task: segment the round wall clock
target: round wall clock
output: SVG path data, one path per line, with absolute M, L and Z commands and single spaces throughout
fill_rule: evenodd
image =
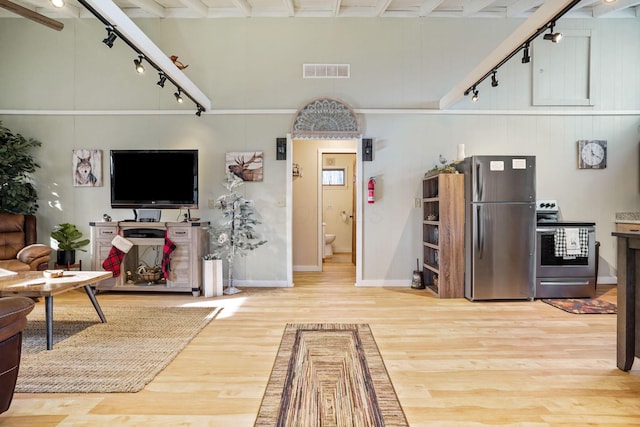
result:
M 607 155 L 607 141 L 599 140 L 580 140 L 578 143 L 578 167 L 581 169 L 601 169 L 606 167 Z

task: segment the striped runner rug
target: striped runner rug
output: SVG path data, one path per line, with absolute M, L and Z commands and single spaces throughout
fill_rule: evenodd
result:
M 301 426 L 308 427 L 333 426 L 408 426 L 405 415 L 399 402 L 368 324 L 287 324 L 283 336 L 256 421 L 254 426 L 285 427 Z

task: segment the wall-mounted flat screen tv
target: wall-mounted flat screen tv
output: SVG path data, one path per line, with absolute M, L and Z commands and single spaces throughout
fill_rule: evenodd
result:
M 110 150 L 110 172 L 111 208 L 183 209 L 198 208 L 198 150 L 182 149 L 173 150 Z

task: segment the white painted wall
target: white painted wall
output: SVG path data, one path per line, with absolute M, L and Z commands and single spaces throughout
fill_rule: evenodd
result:
M 536 154 L 538 198 L 558 198 L 565 219 L 596 221 L 601 250 L 600 276 L 612 276 L 615 265 L 614 212 L 640 211 L 638 144 L 640 140 L 640 19 L 562 19 L 557 29 L 591 30 L 599 48 L 594 53 L 593 107 L 532 107 L 532 65 L 523 65 L 516 57 L 499 70 L 500 87 L 491 88 L 488 81 L 480 87 L 480 103 L 472 104 L 467 98 L 445 112 L 427 110 L 522 21 L 515 19 L 292 19 L 140 20 L 135 22 L 169 55 L 176 54 L 190 66 L 185 72 L 213 101 L 214 110 L 196 118 L 194 105 L 175 106 L 172 87 L 158 88 L 153 72 L 139 77 L 133 70 L 134 53 L 121 42 L 109 49 L 102 43 L 104 28 L 95 19 L 65 20 L 65 30 L 56 32 L 21 18 L 0 19 L 0 121 L 11 130 L 44 142 L 37 156 L 42 167 L 35 176 L 40 193 L 39 228 L 40 240 L 45 242 L 52 227 L 61 222 L 74 222 L 88 235 L 90 221 L 99 220 L 104 212 L 116 219 L 131 217 L 130 211 L 109 209 L 108 176 L 102 188 L 73 187 L 70 172 L 72 148 L 103 148 L 106 172 L 109 148 L 199 148 L 201 204 L 193 216 L 215 219 L 218 212 L 207 209 L 207 201 L 221 195 L 225 152 L 262 150 L 265 154 L 264 182 L 243 185 L 244 196 L 255 201 L 268 244 L 240 261 L 235 277 L 250 284 L 279 285 L 286 282 L 285 208 L 278 202 L 285 199 L 285 162 L 275 160 L 275 138 L 287 135 L 296 109 L 317 97 L 338 97 L 353 107 L 358 115 L 364 136 L 374 138 L 374 161 L 362 163 L 362 177 L 377 176 L 376 204 L 363 206 L 363 284 L 409 284 L 421 243 L 420 211 L 412 203 L 420 194 L 421 176 L 436 164 L 439 153 L 453 160 L 458 143 L 465 143 L 467 154 Z M 577 170 L 577 143 L 579 139 L 606 139 L 609 145 L 608 167 L 603 170 Z M 351 80 L 301 79 L 302 63 L 351 63 Z M 176 220 L 180 212 L 164 211 L 162 220 Z M 88 263 L 88 254 L 78 254 Z

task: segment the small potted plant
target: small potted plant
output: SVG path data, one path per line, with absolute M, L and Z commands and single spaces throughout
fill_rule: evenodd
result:
M 57 242 L 57 265 L 66 265 L 75 264 L 75 251 L 80 250 L 86 252 L 86 250 L 81 248 L 89 244 L 91 240 L 87 239 L 81 239 L 83 234 L 75 225 L 67 223 L 61 223 L 51 233 L 51 238 Z

